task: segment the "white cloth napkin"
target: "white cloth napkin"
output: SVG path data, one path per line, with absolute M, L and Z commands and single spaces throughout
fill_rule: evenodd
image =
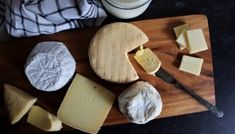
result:
M 89 27 L 95 26 L 99 26 L 103 21 L 106 17 L 106 14 L 99 0 L 6 0 L 5 15 L 5 21 L 8 33 L 16 37 L 27 37 L 34 36 L 42 34 L 50 34 L 58 32 L 64 30 L 69 29 Z M 0 23 L 3 19 L 0 16 Z M 2 14 L 0 10 L 0 15 Z M 1 1 L 5 1 L 5 0 L 0 0 Z M 1 11 L 1 4 L 0 9 Z

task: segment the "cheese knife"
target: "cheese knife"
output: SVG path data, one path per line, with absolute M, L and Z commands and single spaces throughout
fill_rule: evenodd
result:
M 218 118 L 222 118 L 224 114 L 222 110 L 218 110 L 218 108 L 214 105 L 209 102 L 201 97 L 202 96 L 197 95 L 194 91 L 179 83 L 175 78 L 162 68 L 160 66 L 160 69 L 154 74 L 158 77 L 164 81 L 175 86 L 180 89 L 188 93 L 189 94 L 201 104 L 205 107 L 213 114 Z

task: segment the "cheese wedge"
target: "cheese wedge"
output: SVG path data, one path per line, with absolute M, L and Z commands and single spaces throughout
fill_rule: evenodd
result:
M 186 32 L 189 28 L 188 24 L 184 24 L 173 28 L 176 36 L 177 37 L 176 42 L 179 44 L 180 50 L 184 50 L 182 49 L 187 48 L 187 43 L 188 45 L 187 41 Z
M 115 95 L 112 92 L 96 83 L 88 79 L 81 75 L 77 74 L 75 77 L 66 94 L 58 111 L 57 115 L 60 120 L 67 125 L 85 132 L 90 133 L 97 133 L 102 125 L 108 114 L 110 110 L 115 99 Z
M 157 55 L 152 52 L 153 51 L 148 48 L 144 49 L 141 46 L 140 50 L 137 51 L 134 57 L 135 59 L 147 73 L 152 74 L 153 74 L 158 71 L 161 65 L 161 61 L 158 59 Z
M 183 55 L 179 69 L 179 70 L 183 71 L 199 76 L 200 74 L 203 62 L 203 59 L 201 58 L 192 57 L 192 56 Z
M 119 22 L 115 23 L 109 24 L 101 28 L 95 35 L 92 40 L 90 44 L 89 51 L 89 58 L 91 66 L 96 74 L 101 78 L 108 81 L 119 83 L 126 83 L 134 81 L 138 79 L 139 78 L 134 68 L 130 62 L 128 58 L 127 53 L 132 50 L 147 42 L 148 38 L 145 34 L 145 33 L 135 26 L 131 24 L 127 23 L 124 23 Z
M 188 45 L 189 53 L 191 54 L 203 51 L 208 49 L 204 35 L 202 29 L 192 29 L 194 30 L 190 30 L 186 31 L 186 33 L 188 41 Z
M 13 124 L 14 124 L 20 120 L 29 110 L 36 101 L 38 99 L 34 97 L 19 89 L 13 86 L 6 84 L 4 84 L 4 99 L 5 105 L 9 115 L 10 123 Z
M 28 119 L 27 117 L 27 122 L 45 131 L 59 131 L 62 127 L 62 122 L 55 116 L 38 106 L 33 106 L 30 111 L 29 114 Z

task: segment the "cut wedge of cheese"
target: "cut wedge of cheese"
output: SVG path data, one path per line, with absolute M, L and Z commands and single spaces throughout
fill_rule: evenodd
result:
M 85 132 L 90 133 L 97 133 L 102 125 L 108 114 L 110 110 L 115 99 L 115 95 L 112 92 L 98 84 L 88 79 L 81 75 L 77 74 L 75 77 L 66 94 L 58 111 L 57 115 L 60 120 L 67 125 Z
M 29 114 L 28 119 L 27 117 L 27 122 L 45 131 L 59 131 L 62 127 L 62 123 L 58 118 L 42 108 L 38 106 L 33 106 L 30 111 Z
M 180 50 L 184 50 L 182 49 L 187 48 L 187 43 L 188 45 L 187 41 L 186 32 L 189 28 L 188 24 L 184 24 L 173 28 L 176 36 L 177 37 L 176 42 L 179 44 Z
M 89 51 L 89 58 L 91 66 L 96 74 L 101 78 L 108 81 L 119 83 L 126 83 L 134 81 L 138 79 L 139 78 L 134 68 L 130 62 L 128 58 L 127 53 L 132 50 L 147 42 L 148 38 L 145 34 L 145 33 L 135 26 L 131 24 L 127 23 L 124 23 L 119 22 L 115 23 L 109 24 L 101 28 L 94 36 L 90 44 Z
M 20 120 L 29 110 L 33 105 L 36 101 L 38 99 L 21 90 L 13 86 L 6 84 L 4 84 L 4 97 L 5 105 L 9 115 L 9 117 L 11 124 L 14 124 Z
M 152 74 L 153 74 L 158 71 L 161 65 L 161 61 L 158 59 L 157 55 L 152 52 L 153 51 L 148 48 L 144 49 L 141 47 L 140 46 L 140 50 L 137 51 L 134 57 L 135 59 L 147 73 Z

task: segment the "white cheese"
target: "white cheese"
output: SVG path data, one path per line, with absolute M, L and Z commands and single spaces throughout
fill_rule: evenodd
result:
M 131 122 L 139 124 L 144 124 L 156 118 L 160 113 L 162 109 L 162 103 L 160 95 L 156 89 L 151 85 L 147 82 L 140 81 L 135 83 L 127 89 L 125 90 L 119 95 L 118 100 L 119 107 L 120 111 L 124 114 L 124 116 L 128 118 Z
M 75 71 L 76 65 L 74 58 L 72 56 L 64 44 L 59 42 L 41 42 L 34 48 L 28 57 L 25 67 L 25 73 L 29 80 L 32 85 L 36 88 L 43 91 L 55 91 L 63 87 L 72 77 Z
M 34 97 L 25 92 L 24 91 L 17 88 L 13 86 L 6 84 L 4 84 L 4 98 L 5 106 L 7 110 L 9 117 L 11 125 L 12 124 L 14 124 L 20 120 L 29 110 L 36 101 L 38 99 Z
M 176 27 L 174 27 L 174 31 L 177 38 L 176 41 L 179 45 L 180 49 L 180 50 L 184 50 L 182 49 L 187 48 L 188 44 L 187 41 L 186 32 L 189 28 L 188 24 L 184 24 Z
M 59 131 L 62 127 L 62 122 L 55 116 L 38 106 L 33 106 L 30 111 L 29 114 L 28 119 L 27 117 L 27 122 L 45 131 Z

